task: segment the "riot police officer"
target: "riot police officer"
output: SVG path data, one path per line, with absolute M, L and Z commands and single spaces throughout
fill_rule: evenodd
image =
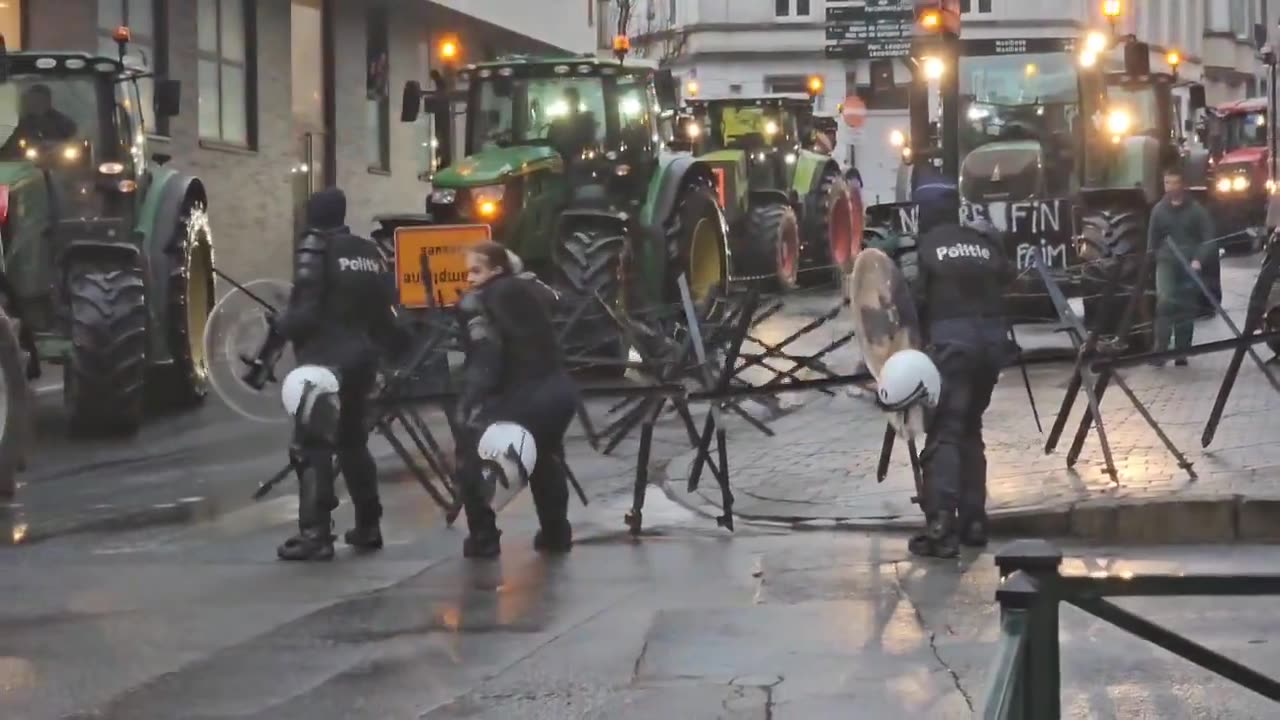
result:
M 569 491 L 563 463 L 563 438 L 577 407 L 577 389 L 567 373 L 551 318 L 552 290 L 522 273 L 517 260 L 500 244 L 488 243 L 473 248 L 467 255 L 468 277 L 472 287 L 459 304 L 466 323 L 467 352 L 462 393 L 454 416 L 458 466 L 469 535 L 464 544 L 464 556 L 471 558 L 496 557 L 500 552 L 500 535 L 482 475 L 477 446 L 483 431 L 492 423 L 504 421 L 519 424 L 533 436 L 537 450 L 537 461 L 528 479 L 540 526 L 534 541 L 535 550 L 559 554 L 571 550 L 572 530 L 568 518 Z
M 988 222 L 974 228 L 959 225 L 960 200 L 955 185 L 943 180 L 932 179 L 918 186 L 912 196 L 919 208 L 919 274 L 914 290 L 929 351 L 942 376 L 941 396 L 927 427 L 927 441 L 921 456 L 925 481 L 926 532 L 912 539 L 908 547 L 916 555 L 947 557 L 957 556 L 959 542 L 982 547 L 986 542 L 986 462 L 981 423 L 1001 371 L 1010 358 L 1002 295 L 1014 272 L 1005 255 L 998 235 Z
M 334 454 L 339 461 L 355 511 L 355 528 L 344 534 L 346 543 L 361 550 L 382 548 L 380 528 L 381 506 L 377 489 L 376 466 L 368 447 L 367 405 L 375 384 L 381 347 L 397 354 L 403 351 L 408 340 L 396 323 L 392 279 L 374 242 L 353 234 L 345 224 L 346 198 L 341 190 L 333 188 L 312 194 L 306 209 L 307 228 L 296 246 L 293 288 L 286 311 L 272 319 L 272 334 L 267 346 L 292 342 L 299 365 L 330 367 L 338 376 L 336 429 L 331 434 L 303 428 L 304 436 L 297 439 L 290 455 L 299 469 L 299 533 L 277 548 L 282 560 L 328 560 L 334 556 L 331 513 L 336 507 Z M 273 352 L 265 346 L 248 380 L 260 387 L 264 381 L 262 360 Z

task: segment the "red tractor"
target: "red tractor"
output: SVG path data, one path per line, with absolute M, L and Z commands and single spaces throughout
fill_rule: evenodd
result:
M 1269 192 L 1271 188 L 1268 146 L 1268 100 L 1264 96 L 1224 103 L 1213 108 L 1208 115 L 1208 142 L 1212 167 L 1211 171 L 1209 207 L 1214 219 L 1216 234 L 1224 238 L 1222 248 L 1255 250 L 1260 248 L 1265 237 L 1266 218 Z

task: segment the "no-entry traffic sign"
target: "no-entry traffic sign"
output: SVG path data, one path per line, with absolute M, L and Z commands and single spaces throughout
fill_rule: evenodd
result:
M 842 118 L 847 125 L 852 128 L 858 128 L 862 126 L 865 120 L 867 112 L 867 108 L 863 102 L 859 97 L 850 95 L 845 99 L 841 110 Z

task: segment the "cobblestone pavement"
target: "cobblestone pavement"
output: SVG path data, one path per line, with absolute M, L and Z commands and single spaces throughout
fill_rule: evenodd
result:
M 1103 399 L 1103 419 L 1119 475 L 1118 486 L 1107 474 L 1096 434 L 1091 433 L 1073 470 L 1066 467 L 1066 452 L 1087 401 L 1082 393 L 1055 453 L 1044 454 L 1045 436 L 1037 431 L 1020 373 L 1015 367 L 1003 374 L 986 418 L 989 471 L 989 509 L 1010 530 L 1107 535 L 1106 527 L 1127 519 L 1095 514 L 1119 507 L 1148 512 L 1141 527 L 1128 527 L 1128 540 L 1157 539 L 1174 532 L 1209 539 L 1275 534 L 1253 511 L 1280 509 L 1280 444 L 1275 443 L 1275 422 L 1280 421 L 1280 399 L 1254 363 L 1246 358 L 1213 445 L 1202 451 L 1199 439 L 1229 360 L 1229 352 L 1192 359 L 1190 367 L 1138 367 L 1120 373 L 1174 442 L 1190 458 L 1199 479 L 1191 479 L 1114 384 Z M 888 478 L 879 485 L 875 476 L 884 426 L 883 417 L 849 396 L 857 390 L 833 397 L 811 394 L 800 399 L 804 406 L 773 424 L 774 438 L 743 429 L 731 434 L 730 454 L 737 515 L 747 519 L 793 522 L 830 521 L 857 524 L 916 523 L 919 512 L 910 501 L 915 489 L 905 448 L 899 443 Z M 1046 434 L 1066 390 L 1071 365 L 1064 362 L 1029 367 L 1033 391 Z M 1241 323 L 1259 257 L 1223 259 L 1224 304 L 1237 324 Z M 680 481 L 670 491 L 675 499 L 712 512 L 720 497 L 714 482 L 705 481 L 697 493 L 687 497 Z M 1066 340 L 1043 327 L 1023 326 L 1018 333 L 1024 347 L 1066 346 Z M 1226 323 L 1217 318 L 1197 322 L 1196 343 L 1230 337 Z M 686 451 L 667 466 L 667 478 L 685 479 L 694 454 Z M 841 351 L 839 365 L 856 363 L 856 348 Z M 1149 515 L 1155 504 L 1174 512 Z M 1258 352 L 1265 360 L 1271 354 L 1262 344 Z

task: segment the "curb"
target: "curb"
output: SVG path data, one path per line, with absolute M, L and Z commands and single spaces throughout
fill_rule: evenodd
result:
M 1010 538 L 1028 537 L 1073 539 L 1098 544 L 1140 545 L 1214 544 L 1219 543 L 1280 543 L 1280 500 L 1231 495 L 1117 500 L 1086 500 L 1061 507 L 996 510 L 989 515 L 989 532 L 993 537 Z M 923 524 L 919 516 L 819 518 L 754 514 L 735 510 L 734 518 L 749 524 L 789 528 L 794 530 L 917 531 Z M 653 482 L 674 502 L 704 517 L 715 518 L 722 512 L 720 506 L 695 495 L 675 491 L 664 464 Z

